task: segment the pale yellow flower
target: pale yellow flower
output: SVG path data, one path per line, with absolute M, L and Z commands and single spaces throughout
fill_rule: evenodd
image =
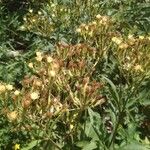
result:
M 54 106 L 51 106 L 50 111 L 50 113 L 54 113 Z
M 99 19 L 102 17 L 99 13 L 97 16 L 96 14 L 96 18 Z
M 33 19 L 32 18 L 32 22 L 35 22 L 37 20 Z
M 22 18 L 24 19 L 22 20 L 27 21 L 27 18 L 25 17 Z
M 70 128 L 71 130 L 75 127 L 74 126 L 73 124 L 70 124 Z
M 50 63 L 53 61 L 53 58 L 49 56 L 47 58 L 47 62 Z
M 86 24 L 85 29 L 88 30 L 89 28 L 88 24 L 87 26 Z
M 41 15 L 43 13 L 40 11 L 38 11 L 38 14 Z
M 84 23 L 83 23 L 79 26 L 83 28 L 87 25 Z
M 52 5 L 51 3 L 51 7 L 54 7 L 57 6 L 53 3 Z
M 43 57 L 42 56 L 39 56 L 35 57 L 36 60 L 40 62 L 41 60 L 42 62 Z
M 79 28 L 77 28 L 76 31 L 77 33 L 81 33 L 81 29 Z
M 143 40 L 144 38 L 144 36 L 139 36 L 139 39 Z
M 108 17 L 107 16 L 103 16 L 102 19 L 103 22 L 107 22 L 108 21 Z
M 25 26 L 21 25 L 23 26 L 20 26 L 20 30 L 25 31 L 26 27 L 25 29 Z
M 34 100 L 38 99 L 39 97 L 39 93 L 38 92 L 34 92 L 30 94 L 31 99 Z
M 114 42 L 118 45 L 122 43 L 122 40 L 120 38 L 114 37 L 112 39 L 113 43 Z
M 6 89 L 10 91 L 13 90 L 13 86 L 9 84 L 7 86 L 6 84 Z
M 56 72 L 54 70 L 50 70 L 49 73 L 49 74 L 51 77 L 55 77 L 56 76 Z
M 132 39 L 133 37 L 132 33 L 131 35 L 130 33 L 128 36 L 128 39 Z
M 137 71 L 139 71 L 143 72 L 142 66 L 141 65 L 137 65 L 133 68 Z
M 29 68 L 33 68 L 33 63 L 30 62 L 28 65 Z
M 6 91 L 6 87 L 5 86 L 0 84 L 0 93 L 2 93 Z
M 18 115 L 17 111 L 11 111 L 13 112 L 9 112 L 7 115 L 7 116 L 10 122 L 11 121 L 15 121 L 16 120 Z
M 128 45 L 125 43 L 121 43 L 119 46 L 120 49 L 124 49 L 128 48 Z
M 55 14 L 52 14 L 52 17 L 55 17 Z
M 29 12 L 32 13 L 33 11 L 33 9 L 29 9 Z
M 18 91 L 17 89 L 14 93 L 14 95 L 18 96 L 20 93 L 19 89 Z
M 36 51 L 36 56 L 39 57 L 43 56 L 42 55 L 42 53 L 38 51 L 37 53 Z
M 98 22 L 94 21 L 93 20 L 92 25 L 97 25 L 97 23 Z

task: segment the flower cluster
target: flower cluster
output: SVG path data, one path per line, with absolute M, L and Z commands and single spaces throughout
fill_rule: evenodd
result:
M 37 51 L 35 56 L 28 64 L 29 69 L 33 71 L 33 75 L 25 76 L 21 83 L 23 88 L 19 90 L 9 85 L 1 85 L 0 88 L 1 94 L 6 93 L 6 89 L 11 92 L 8 99 L 7 94 L 3 94 L 4 108 L 8 108 L 4 111 L 3 109 L 3 114 L 7 116 L 8 120 L 11 122 L 27 122 L 30 127 L 30 122 L 35 123 L 39 126 L 43 126 L 47 127 L 47 123 L 51 122 L 51 118 L 55 123 L 55 118 L 59 117 L 59 121 L 63 121 L 63 123 L 67 125 L 69 122 L 69 130 L 73 128 L 74 125 L 72 119 L 75 113 L 76 118 L 80 116 L 80 113 L 85 111 L 89 107 L 94 107 L 99 106 L 105 102 L 105 97 L 101 94 L 103 87 L 103 83 L 94 79 L 93 76 L 95 69 L 95 67 L 99 59 L 95 59 L 95 55 L 96 51 L 94 48 L 90 47 L 85 44 L 68 45 L 64 45 L 61 43 L 59 43 L 56 48 L 56 52 L 53 52 L 51 55 Z M 66 112 L 68 114 L 70 119 L 66 118 L 65 116 Z M 9 105 L 11 102 L 11 107 Z
M 137 37 L 133 35 L 128 35 L 127 39 L 126 37 L 117 36 L 119 37 L 112 37 L 112 42 L 117 46 L 116 49 L 115 54 L 118 58 L 118 60 L 122 66 L 123 69 L 127 71 L 130 71 L 131 74 L 128 76 L 132 76 L 134 80 L 136 80 L 135 76 L 137 76 L 147 74 L 147 73 L 150 68 L 149 69 L 150 64 L 148 60 L 150 60 L 150 53 L 149 49 L 150 43 L 150 38 L 145 36 L 139 36 Z
M 96 35 L 102 33 L 100 32 L 104 33 L 106 29 L 110 28 L 112 24 L 112 20 L 107 16 L 102 16 L 98 14 L 99 15 L 97 15 L 95 20 L 87 24 L 82 23 L 79 27 L 79 28 L 76 29 L 76 32 L 79 33 L 84 36 L 94 37 Z
M 37 34 L 39 34 L 45 37 L 49 36 L 54 30 L 54 25 L 50 17 L 49 16 L 45 16 L 45 14 L 40 11 L 36 12 L 36 13 L 31 9 L 26 15 L 25 17 L 24 15 L 23 21 L 24 19 L 24 23 L 20 28 L 20 30 L 27 30 L 31 32 L 33 32 Z

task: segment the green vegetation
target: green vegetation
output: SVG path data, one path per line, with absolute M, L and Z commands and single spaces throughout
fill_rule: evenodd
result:
M 0 3 L 0 109 L 0 149 L 9 150 L 28 150 L 32 149 L 39 150 L 110 150 L 148 150 L 150 143 L 150 84 L 150 0 L 72 0 L 24 0 L 20 1 L 14 0 L 1 0 Z

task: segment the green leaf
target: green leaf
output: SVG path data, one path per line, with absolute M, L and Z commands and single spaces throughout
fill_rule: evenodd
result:
M 115 102 L 119 109 L 120 107 L 120 99 L 119 95 L 117 91 L 117 89 L 113 82 L 111 80 L 104 76 L 102 76 L 104 80 L 108 81 L 107 82 L 110 86 L 109 90 L 110 90 L 111 95 L 115 101 Z
M 93 141 L 91 141 L 88 145 L 84 146 L 82 150 L 95 150 L 93 149 L 97 148 L 97 146 L 95 142 Z
M 150 147 L 145 146 L 139 143 L 134 143 L 127 145 L 121 148 L 118 149 L 125 150 L 148 150 Z
M 81 142 L 77 142 L 76 146 L 82 148 L 82 150 L 93 150 L 97 148 L 97 146 L 95 142 L 93 141 L 88 142 L 90 141 L 79 141 Z
M 78 147 L 82 148 L 90 142 L 88 141 L 79 141 L 81 142 L 77 142 L 76 145 Z
M 22 148 L 22 150 L 30 150 L 42 141 L 40 140 L 35 140 L 31 142 L 30 142 L 27 147 Z

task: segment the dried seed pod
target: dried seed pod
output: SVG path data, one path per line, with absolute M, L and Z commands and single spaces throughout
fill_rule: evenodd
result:
M 23 100 L 22 105 L 23 108 L 27 109 L 31 104 L 31 100 Z

